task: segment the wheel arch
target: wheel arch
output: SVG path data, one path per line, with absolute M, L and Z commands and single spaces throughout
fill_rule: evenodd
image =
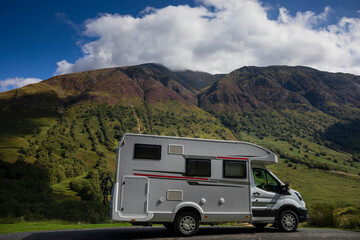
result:
M 280 208 L 276 216 L 276 219 L 274 219 L 278 222 L 282 212 L 287 211 L 285 210 L 290 210 L 294 212 L 297 216 L 299 220 L 300 215 L 299 211 L 297 207 L 293 205 L 285 205 L 281 207 Z
M 185 202 L 176 206 L 175 210 L 174 208 L 173 220 L 176 218 L 174 217 L 180 213 L 188 211 L 192 212 L 196 215 L 198 216 L 200 222 L 202 221 L 204 217 L 204 213 L 201 208 L 201 207 L 194 203 L 190 202 Z

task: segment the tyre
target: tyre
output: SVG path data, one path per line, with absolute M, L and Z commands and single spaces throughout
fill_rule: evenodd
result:
M 291 232 L 296 231 L 297 227 L 298 229 L 298 224 L 299 222 L 297 214 L 290 210 L 285 210 L 280 214 L 279 223 L 278 222 L 279 227 L 282 231 Z
M 268 224 L 266 223 L 252 223 L 253 226 L 259 229 L 261 229 L 265 228 Z
M 180 236 L 190 236 L 194 235 L 198 232 L 199 226 L 199 217 L 195 214 L 192 212 L 187 211 L 185 212 L 180 212 L 180 213 L 176 215 L 174 222 L 174 229 L 176 233 Z

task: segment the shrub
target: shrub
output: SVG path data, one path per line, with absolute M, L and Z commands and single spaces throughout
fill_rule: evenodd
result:
M 90 179 L 98 179 L 100 178 L 99 175 L 98 171 L 95 169 L 91 169 L 87 175 L 87 177 L 85 178 Z
M 352 215 L 345 217 L 341 219 L 339 227 L 345 229 L 360 229 L 360 216 L 358 215 Z
M 41 168 L 36 165 L 24 162 L 25 161 L 18 161 L 15 163 L 9 163 L 0 161 L 0 180 L 1 184 L 0 199 L 0 218 L 5 219 L 11 219 L 22 218 L 26 220 L 32 220 L 43 219 L 46 211 L 46 206 L 53 203 L 52 194 L 52 190 L 49 183 L 50 181 L 50 175 L 48 170 Z
M 84 185 L 84 180 L 80 180 L 82 179 L 78 180 L 75 180 L 71 181 L 69 185 L 70 189 L 71 190 L 77 192 L 81 191 Z
M 103 205 L 101 202 L 89 201 L 66 201 L 59 204 L 56 207 L 49 209 L 48 217 L 52 219 L 61 219 L 66 221 L 75 222 L 97 223 L 101 223 L 109 220 L 108 206 Z
M 334 213 L 334 206 L 329 204 L 317 204 L 312 207 L 310 211 L 308 224 L 311 226 L 320 227 L 331 227 L 335 228 L 339 227 L 340 223 L 340 219 L 339 215 L 335 214 Z

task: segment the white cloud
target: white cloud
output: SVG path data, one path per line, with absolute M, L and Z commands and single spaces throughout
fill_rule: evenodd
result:
M 58 67 L 56 71 L 58 74 L 65 73 L 73 72 L 72 69 L 74 65 L 75 64 L 72 64 L 66 61 L 67 60 L 63 60 L 58 62 L 57 63 Z M 82 70 L 86 70 L 88 69 L 84 69 Z M 91 69 L 93 68 L 88 68 Z
M 35 78 L 28 78 L 17 77 L 13 78 L 9 78 L 5 80 L 0 80 L 0 92 L 10 90 L 15 88 L 19 88 L 29 84 L 33 84 L 42 81 L 41 79 Z
M 328 71 L 339 71 L 360 74 L 360 22 L 360 18 L 341 18 L 336 25 L 327 25 L 327 19 L 331 11 L 331 7 L 326 7 L 323 13 L 316 15 L 313 11 L 297 12 L 294 17 L 284 8 L 280 8 L 278 18 L 274 20 L 269 19 L 267 15 L 269 7 L 256 0 L 229 0 L 225 1 L 211 0 L 201 0 L 201 5 L 196 7 L 182 6 L 169 6 L 161 9 L 147 8 L 142 12 L 142 16 L 137 18 L 127 15 L 105 14 L 85 22 L 85 30 L 84 35 L 96 39 L 82 45 L 83 56 L 73 63 L 63 60 L 58 63 L 57 74 L 109 67 L 141 64 L 150 62 L 159 63 L 173 69 L 188 69 L 204 71 L 215 73 L 220 72 L 225 73 L 245 65 L 265 66 L 270 65 L 305 65 Z

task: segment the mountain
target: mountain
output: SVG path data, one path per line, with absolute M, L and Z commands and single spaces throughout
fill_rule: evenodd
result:
M 356 112 L 360 106 L 360 92 L 359 77 L 349 74 L 323 72 L 310 68 L 304 67 L 271 66 L 273 67 L 245 67 L 235 70 L 219 81 L 202 94 L 202 100 L 200 106 L 206 109 L 216 109 L 217 111 L 232 110 L 237 110 L 276 109 L 274 110 L 289 109 L 302 109 L 306 111 L 314 111 L 317 109 L 328 114 L 345 118 L 347 113 L 341 114 L 335 114 L 336 111 L 341 111 L 341 108 L 347 108 Z
M 125 132 L 249 141 L 266 147 L 277 153 L 280 158 L 280 164 L 270 167 L 279 177 L 289 182 L 304 194 L 305 199 L 313 204 L 325 200 L 353 202 L 360 197 L 357 188 L 359 182 L 360 148 L 360 77 L 350 74 L 322 72 L 312 68 L 279 66 L 263 67 L 243 67 L 226 74 L 212 74 L 187 70 L 183 71 L 173 71 L 155 63 L 133 66 L 103 69 L 56 76 L 39 83 L 0 93 L 0 181 L 5 187 L 0 194 L 0 204 L 5 206 L 0 212 L 0 217 L 41 216 L 52 218 L 54 213 L 48 210 L 50 205 L 62 212 L 57 213 L 60 218 L 78 221 L 79 217 L 70 218 L 68 212 L 80 209 L 77 204 L 85 204 L 80 199 L 87 201 L 98 201 L 101 197 L 99 185 L 104 175 L 113 175 L 117 143 Z M 320 186 L 315 185 L 309 190 L 308 182 L 322 182 Z M 27 204 L 22 205 L 17 199 L 27 199 Z M 316 197 L 312 192 L 321 192 L 321 197 Z M 80 212 L 72 212 L 74 216 L 79 216 Z M 341 186 L 344 192 L 336 191 Z M 29 183 L 38 188 L 29 187 Z M 52 196 L 45 200 L 47 195 Z
M 316 141 L 322 144 L 330 145 L 334 148 L 352 152 L 359 152 L 359 128 L 354 126 L 359 126 L 360 106 L 360 77 L 350 74 L 322 72 L 311 68 L 305 67 L 272 66 L 270 67 L 244 67 L 233 71 L 201 93 L 199 105 L 202 109 L 209 111 L 221 116 L 225 125 L 237 125 L 229 128 L 235 133 L 237 126 L 239 132 L 249 129 L 249 132 L 259 132 L 263 135 L 271 135 L 279 137 L 283 137 L 289 134 L 311 137 L 312 141 Z M 229 114 L 240 116 L 238 120 L 230 119 L 231 123 L 226 123 Z M 242 120 L 244 115 L 251 119 L 249 123 Z

